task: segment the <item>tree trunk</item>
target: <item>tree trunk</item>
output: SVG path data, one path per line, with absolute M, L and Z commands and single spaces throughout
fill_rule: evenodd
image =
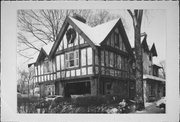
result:
M 143 91 L 143 66 L 142 51 L 141 42 L 141 38 L 140 34 L 141 34 L 140 28 L 141 28 L 139 24 L 137 24 L 134 29 L 136 30 L 134 32 L 135 36 L 134 34 L 135 38 L 135 59 L 136 59 L 135 63 L 136 69 L 135 76 L 136 80 L 135 78 L 136 82 L 136 95 L 137 109 L 140 110 L 144 108 L 144 104 Z

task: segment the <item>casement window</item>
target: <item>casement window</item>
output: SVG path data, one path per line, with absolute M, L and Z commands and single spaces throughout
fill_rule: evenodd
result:
M 70 68 L 79 66 L 79 54 L 78 50 L 75 51 L 66 53 L 65 56 L 65 64 L 66 68 Z
M 108 51 L 105 51 L 105 59 L 106 67 L 109 67 L 109 58 Z
M 111 52 L 109 52 L 110 56 L 110 67 L 113 67 L 114 65 L 114 54 Z
M 101 65 L 104 66 L 104 51 L 101 51 Z
M 122 60 L 120 55 L 117 55 L 117 68 L 120 69 L 121 69 L 121 64 Z

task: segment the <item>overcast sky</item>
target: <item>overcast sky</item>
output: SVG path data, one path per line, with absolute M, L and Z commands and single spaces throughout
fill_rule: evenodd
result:
M 147 42 L 151 49 L 151 47 L 154 42 L 157 50 L 158 56 L 153 59 L 154 61 L 154 63 L 158 64 L 160 61 L 165 60 L 166 52 L 166 11 L 164 10 L 160 10 L 156 9 L 158 10 L 145 10 L 145 12 L 143 16 L 142 26 L 141 28 L 141 32 L 146 32 L 147 34 Z M 117 15 L 119 15 L 123 18 L 124 26 L 126 26 L 125 29 L 127 33 L 131 46 L 134 47 L 134 34 L 132 20 L 129 14 L 126 10 L 110 10 L 110 13 Z M 18 67 L 22 69 L 27 69 L 27 63 L 29 62 L 23 63 L 28 59 L 26 59 L 21 56 L 17 56 L 17 59 Z

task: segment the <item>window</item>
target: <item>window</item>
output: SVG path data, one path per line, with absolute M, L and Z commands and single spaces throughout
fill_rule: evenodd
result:
M 108 51 L 105 51 L 105 55 L 106 65 L 107 68 L 109 65 L 109 58 Z
M 117 68 L 120 69 L 121 69 L 121 56 L 119 55 L 117 55 Z
M 49 63 L 46 59 L 46 61 L 44 61 L 44 74 L 51 72 L 50 71 L 50 61 Z
M 56 56 L 56 64 L 57 70 L 60 70 L 60 56 L 58 56 L 60 55 Z
M 104 66 L 104 51 L 101 51 L 101 65 Z
M 68 29 L 66 33 L 66 37 L 68 42 L 68 44 L 74 43 L 74 41 L 76 37 L 76 32 L 73 28 L 69 28 L 71 29 Z
M 87 54 L 88 56 L 87 55 L 88 61 L 88 65 L 91 65 L 92 63 L 92 48 L 90 47 L 91 48 L 87 48 Z
M 86 49 L 82 49 L 81 52 L 81 66 L 85 66 L 86 64 Z
M 77 51 L 71 52 L 65 54 L 65 62 L 66 68 L 71 68 L 72 67 L 79 66 L 79 54 L 78 49 Z
M 114 65 L 114 56 L 112 52 L 109 52 L 110 56 L 110 67 L 113 67 Z
M 60 54 L 61 64 L 61 70 L 65 69 L 64 68 L 64 54 L 62 54 L 61 56 Z

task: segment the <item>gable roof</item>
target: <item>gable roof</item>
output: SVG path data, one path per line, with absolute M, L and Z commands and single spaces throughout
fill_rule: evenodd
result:
M 150 50 L 153 55 L 153 56 L 157 56 L 157 53 L 156 48 L 154 42 L 151 48 L 151 50 Z
M 51 42 L 49 43 L 43 47 L 41 49 L 38 55 L 38 58 L 37 56 L 35 63 L 36 61 L 36 63 L 40 61 L 42 56 L 47 57 L 49 57 L 49 54 L 53 45 L 53 42 Z
M 120 18 L 114 20 L 98 25 L 94 27 L 91 27 L 86 24 L 79 21 L 75 19 L 70 17 L 71 20 L 86 34 L 95 45 L 100 46 L 100 44 L 106 37 L 116 24 L 120 19 Z
M 94 27 L 91 27 L 84 23 L 78 20 L 71 17 L 66 17 L 66 18 L 63 24 L 59 34 L 58 35 L 57 41 L 54 44 L 49 54 L 51 58 L 53 56 L 61 41 L 65 32 L 67 29 L 69 24 L 87 41 L 90 45 L 91 47 L 95 49 L 95 51 L 97 50 L 96 46 L 100 46 L 101 42 L 105 41 L 104 40 L 115 26 L 119 23 L 123 34 L 124 34 L 123 37 L 126 41 L 125 42 L 126 46 L 127 44 L 128 50 L 133 57 L 133 53 L 127 36 L 125 30 L 123 26 L 120 18 L 104 23 Z
M 146 38 L 147 40 L 147 36 L 145 35 L 142 42 L 142 49 L 143 47 L 144 51 L 149 52 L 149 48 L 147 42 Z

